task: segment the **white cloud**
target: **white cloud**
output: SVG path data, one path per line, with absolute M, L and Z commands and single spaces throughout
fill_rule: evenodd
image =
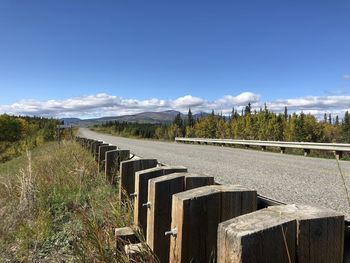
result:
M 348 80 L 350 80 L 350 75 L 349 74 L 345 74 L 344 76 L 343 74 L 343 79 Z
M 233 106 L 239 111 L 250 102 L 254 108 L 258 109 L 264 104 L 259 95 L 251 92 L 244 92 L 235 96 L 231 95 L 224 96 L 213 101 L 209 101 L 205 99 L 188 95 L 174 99 L 167 100 L 155 98 L 143 100 L 132 99 L 128 99 L 103 93 L 60 100 L 49 100 L 45 101 L 31 100 L 22 100 L 10 105 L 0 105 L 0 113 L 5 113 L 19 115 L 29 115 L 59 117 L 78 117 L 87 118 L 107 116 L 115 116 L 129 114 L 133 114 L 146 111 L 151 111 L 178 110 L 185 113 L 190 107 L 193 112 L 209 111 L 213 110 L 226 114 L 230 114 Z M 350 110 L 350 96 L 311 96 L 307 97 L 274 100 L 267 103 L 268 108 L 276 112 L 282 112 L 287 105 L 289 112 L 297 112 L 304 111 L 305 113 L 309 112 L 316 115 L 323 115 L 324 112 L 331 113 L 338 113 L 342 114 L 345 110 Z

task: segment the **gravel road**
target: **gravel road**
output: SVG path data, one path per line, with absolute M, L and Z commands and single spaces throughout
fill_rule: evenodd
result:
M 83 137 L 102 140 L 111 144 L 116 145 L 122 149 L 128 149 L 136 155 L 149 158 L 156 158 L 159 162 L 171 165 L 183 165 L 191 172 L 213 175 L 218 183 L 239 184 L 257 190 L 259 194 L 288 203 L 300 203 L 332 208 L 345 214 L 347 219 L 350 220 L 350 209 L 347 201 L 346 194 L 340 175 L 336 160 L 323 159 L 250 150 L 230 148 L 217 146 L 182 144 L 170 142 L 165 142 L 124 138 L 94 132 L 84 128 L 80 128 L 79 133 Z M 350 191 L 350 161 L 340 161 L 340 165 L 346 180 L 346 184 Z

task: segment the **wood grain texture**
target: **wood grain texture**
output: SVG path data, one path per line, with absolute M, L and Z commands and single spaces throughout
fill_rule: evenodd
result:
M 300 263 L 321 263 L 332 262 L 339 263 L 343 261 L 344 245 L 344 215 L 329 209 L 304 205 L 288 205 L 284 206 L 279 206 L 269 207 L 268 209 L 279 213 L 283 216 L 295 219 L 297 223 L 297 261 Z
M 177 228 L 177 237 L 171 236 L 170 255 L 170 262 L 208 262 L 216 259 L 217 233 L 217 228 L 219 223 L 233 216 L 237 216 L 247 212 L 251 212 L 256 210 L 256 201 L 257 195 L 256 191 L 248 189 L 235 185 L 212 185 L 197 188 L 173 195 L 171 229 Z M 253 201 L 251 203 L 241 201 L 246 198 Z M 241 207 L 245 204 L 249 207 Z
M 187 168 L 183 167 L 177 167 L 163 166 L 161 167 L 157 167 L 144 170 L 135 173 L 135 191 L 136 195 L 134 201 L 134 224 L 140 227 L 141 231 L 146 235 L 147 231 L 147 207 L 141 205 L 147 203 L 148 199 L 148 181 L 153 178 L 173 173 L 187 172 Z
M 130 195 L 131 194 L 135 192 L 135 173 L 139 171 L 151 168 L 156 167 L 158 163 L 156 159 L 150 159 L 142 158 L 140 159 L 123 161 L 120 165 L 120 174 L 119 195 L 119 199 L 122 203 L 129 199 Z
M 99 172 L 103 172 L 105 169 L 105 154 L 107 151 L 116 150 L 117 148 L 116 146 L 108 145 L 99 146 L 98 161 L 98 170 Z
M 286 263 L 295 262 L 295 258 L 296 250 L 295 246 L 296 234 L 296 221 L 290 218 L 282 216 L 277 212 L 264 209 L 234 218 L 219 224 L 218 231 L 218 244 L 217 263 L 224 263 L 234 262 L 241 263 L 262 263 L 271 262 Z
M 107 181 L 114 185 L 116 183 L 116 179 L 117 173 L 119 170 L 119 166 L 121 162 L 129 159 L 130 155 L 130 151 L 128 150 L 114 150 L 110 151 L 105 152 L 105 174 Z

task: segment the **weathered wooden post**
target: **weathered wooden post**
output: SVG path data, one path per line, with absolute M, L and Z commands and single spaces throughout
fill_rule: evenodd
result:
M 87 150 L 91 152 L 91 150 L 92 144 L 94 140 L 90 139 L 87 139 L 85 147 L 86 149 Z
M 266 209 L 274 211 L 285 217 L 295 219 L 297 223 L 296 235 L 297 253 L 296 259 L 298 263 L 303 263 L 316 262 L 320 263 L 333 262 L 337 262 L 341 263 L 343 259 L 344 245 L 344 215 L 330 209 L 315 207 L 304 205 L 287 205 L 283 206 L 273 206 Z
M 291 263 L 295 263 L 295 245 L 296 223 L 293 219 L 280 216 L 277 212 L 263 210 L 243 215 L 221 223 L 218 228 L 217 259 L 217 263 L 229 263 L 233 262 L 242 263 L 257 263 L 268 262 Z
M 220 224 L 218 230 L 218 263 L 227 262 L 240 262 L 244 263 L 257 262 L 296 262 L 301 263 L 318 262 L 322 263 L 331 262 L 337 262 L 341 263 L 343 259 L 344 229 L 344 216 L 331 210 L 302 205 L 282 205 L 280 206 L 273 206 L 245 215 L 229 220 Z
M 147 201 L 148 197 L 148 181 L 153 178 L 173 173 L 180 172 L 187 172 L 187 168 L 183 167 L 177 167 L 163 166 L 161 167 L 157 167 L 144 170 L 135 173 L 135 188 L 134 211 L 134 224 L 139 227 L 144 234 L 148 233 L 147 232 L 147 211 L 148 205 Z
M 99 157 L 99 151 L 100 147 L 107 146 L 110 144 L 104 143 L 100 144 L 99 143 L 96 147 L 95 152 L 95 160 L 97 163 L 98 165 Z
M 105 154 L 107 151 L 116 150 L 117 148 L 116 146 L 110 145 L 99 146 L 98 163 L 98 170 L 99 172 L 103 172 L 105 169 L 105 158 L 106 158 Z
M 120 165 L 120 174 L 119 195 L 119 199 L 122 203 L 126 201 L 135 191 L 135 173 L 139 171 L 151 168 L 156 167 L 158 163 L 156 159 L 149 159 L 141 158 L 139 159 L 123 161 L 122 161 Z
M 185 173 L 174 173 L 172 174 L 166 175 L 155 178 L 149 180 L 148 189 L 148 201 L 150 205 L 147 214 L 147 243 L 149 246 L 157 256 L 160 262 L 168 262 L 169 260 L 170 238 L 164 234 L 169 230 L 171 225 L 172 195 L 180 192 L 199 187 L 214 184 L 214 177 L 210 176 Z
M 96 159 L 97 153 L 97 152 L 99 145 L 103 144 L 103 142 L 101 141 L 96 141 L 92 143 L 92 152 L 91 152 L 94 158 Z
M 342 159 L 343 153 L 342 151 L 335 151 L 335 155 L 337 160 L 338 160 Z
M 217 232 L 218 223 L 240 215 L 257 210 L 257 194 L 255 190 L 250 190 L 238 185 L 212 185 L 193 189 L 173 195 L 172 206 L 172 218 L 171 229 L 168 233 L 171 235 L 170 256 L 170 262 L 208 262 L 216 258 Z
M 105 154 L 105 174 L 106 178 L 111 184 L 115 184 L 116 180 L 116 176 L 119 169 L 120 162 L 127 160 L 130 158 L 130 151 L 128 150 L 112 150 L 110 151 L 106 151 Z
M 309 155 L 311 151 L 310 149 L 304 149 L 304 155 L 305 157 Z
M 280 153 L 283 154 L 285 153 L 286 148 L 284 147 L 280 147 Z
M 124 227 L 120 228 L 116 228 L 115 231 L 116 249 L 119 251 L 123 251 L 125 246 L 125 245 L 137 243 L 139 241 L 132 228 L 128 227 Z
M 92 140 L 90 144 L 90 146 L 89 150 L 92 155 L 94 151 L 94 145 L 99 141 L 93 140 Z

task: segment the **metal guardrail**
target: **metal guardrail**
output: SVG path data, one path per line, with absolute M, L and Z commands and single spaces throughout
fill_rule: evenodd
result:
M 303 149 L 306 156 L 311 150 L 316 150 L 331 151 L 336 152 L 337 158 L 341 158 L 343 152 L 350 152 L 350 144 L 334 143 L 323 143 L 301 142 L 296 142 L 274 141 L 247 140 L 220 139 L 196 138 L 186 138 L 176 137 L 175 140 L 177 142 L 200 143 L 207 144 L 232 145 L 243 145 L 248 147 L 251 146 L 259 146 L 264 149 L 267 147 L 273 147 L 280 148 L 282 153 L 284 152 L 286 148 Z

